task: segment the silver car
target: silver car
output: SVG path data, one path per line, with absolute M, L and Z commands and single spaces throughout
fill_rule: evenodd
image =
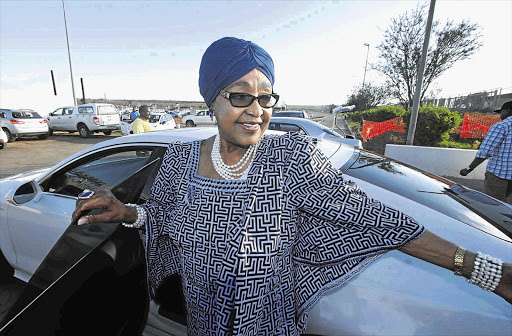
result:
M 354 137 L 352 134 L 347 134 L 343 135 L 321 124 L 309 119 L 290 117 L 280 117 L 272 116 L 268 128 L 272 130 L 290 132 L 296 132 L 300 134 L 312 136 L 321 139 L 325 139 L 347 144 L 361 148 L 362 148 L 362 142 Z
M 50 336 L 52 328 L 64 328 L 66 335 L 118 335 L 130 328 L 144 327 L 143 335 L 187 335 L 179 278 L 169 278 L 154 301 L 146 302 L 144 254 L 138 231 L 116 224 L 70 225 L 70 218 L 80 191 L 106 186 L 124 203 L 138 203 L 147 199 L 160 161 L 170 142 L 203 139 L 216 134 L 216 128 L 185 128 L 179 130 L 145 133 L 111 139 L 89 147 L 73 155 L 51 168 L 13 176 L 0 181 L 0 267 L 3 259 L 8 263 L 0 274 L 12 273 L 24 282 L 25 292 L 4 321 L 7 325 L 0 324 L 0 334 L 33 335 L 43 330 Z M 330 335 L 512 335 L 512 310 L 507 302 L 500 297 L 467 283 L 464 278 L 454 276 L 452 272 L 396 251 L 391 251 L 380 257 L 343 287 L 330 290 L 310 309 L 307 334 Z M 340 169 L 346 178 L 355 182 L 370 196 L 412 216 L 431 231 L 474 251 L 480 250 L 510 262 L 512 247 L 512 207 L 488 196 L 363 149 L 323 139 L 318 145 L 335 167 Z
M 27 109 L 21 109 L 17 110 L 13 109 L 0 109 L 0 126 L 6 134 L 9 142 L 14 142 L 17 138 L 26 137 L 31 137 L 36 136 L 40 139 L 47 139 L 49 130 L 46 119 L 41 117 L 37 112 Z

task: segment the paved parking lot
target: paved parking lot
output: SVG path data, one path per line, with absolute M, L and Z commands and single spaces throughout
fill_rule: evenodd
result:
M 0 178 L 19 173 L 41 168 L 52 166 L 69 156 L 77 152 L 98 142 L 119 136 L 120 133 L 108 136 L 101 134 L 95 134 L 89 138 L 82 138 L 76 133 L 70 134 L 67 132 L 55 132 L 54 135 L 50 136 L 45 140 L 40 140 L 36 138 L 31 138 L 21 139 L 8 144 L 4 149 L 0 150 Z

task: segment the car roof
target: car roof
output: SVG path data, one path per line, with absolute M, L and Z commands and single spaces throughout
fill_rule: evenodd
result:
M 78 152 L 55 165 L 60 166 L 76 159 L 85 153 L 108 147 L 114 148 L 119 146 L 133 144 L 159 144 L 166 145 L 173 142 L 189 142 L 210 137 L 218 133 L 218 128 L 213 126 L 211 127 L 185 128 L 148 132 L 128 135 L 107 140 L 97 143 Z M 346 145 L 333 141 L 325 140 L 318 143 L 326 155 L 330 157 L 342 148 L 345 153 L 340 161 L 345 161 L 354 153 L 354 146 Z M 264 134 L 285 134 L 285 132 L 280 131 L 266 130 Z M 43 178 L 44 175 L 39 178 Z
M 290 117 L 276 117 L 272 116 L 270 120 L 270 122 L 279 122 L 283 123 L 288 122 L 286 123 L 305 124 L 318 125 L 318 123 L 309 119 L 300 118 Z

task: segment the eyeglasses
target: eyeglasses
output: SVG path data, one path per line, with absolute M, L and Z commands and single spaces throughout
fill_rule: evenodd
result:
M 270 108 L 274 107 L 277 103 L 279 99 L 279 95 L 275 94 L 271 94 L 261 95 L 257 97 L 250 94 L 242 93 L 234 93 L 228 92 L 221 90 L 219 94 L 223 97 L 229 100 L 233 107 L 248 107 L 253 103 L 256 98 L 260 106 L 264 108 Z

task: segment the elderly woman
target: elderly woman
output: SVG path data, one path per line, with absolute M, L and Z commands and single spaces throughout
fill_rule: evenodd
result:
M 199 81 L 200 91 L 218 122 L 218 134 L 206 140 L 170 144 L 152 188 L 150 200 L 140 205 L 123 205 L 107 191 L 97 191 L 91 198 L 79 201 L 74 216 L 83 210 L 101 208 L 103 213 L 81 217 L 79 224 L 99 222 L 122 222 L 127 226 L 145 229 L 147 238 L 146 247 L 150 293 L 153 297 L 165 278 L 176 273 L 181 276 L 187 311 L 188 331 L 190 335 L 297 335 L 305 331 L 308 311 L 323 293 L 342 285 L 380 255 L 390 250 L 395 249 L 451 270 L 483 288 L 496 293 L 511 302 L 511 266 L 489 256 L 468 251 L 427 231 L 412 218 L 369 197 L 353 183 L 344 179 L 317 147 L 314 139 L 294 134 L 264 136 L 274 106 L 280 97 L 273 92 L 274 68 L 270 55 L 257 44 L 227 36 L 215 42 L 205 52 L 201 64 Z

